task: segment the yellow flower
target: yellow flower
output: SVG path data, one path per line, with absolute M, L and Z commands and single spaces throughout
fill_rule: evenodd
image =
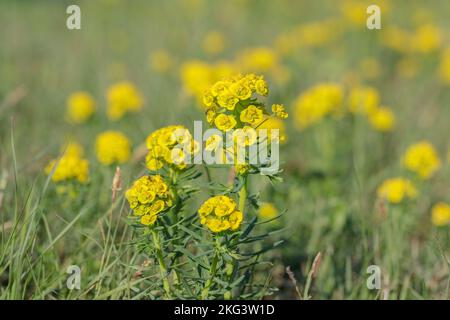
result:
M 435 149 L 431 143 L 427 141 L 423 140 L 409 147 L 403 157 L 402 162 L 405 168 L 417 174 L 421 179 L 427 179 L 431 177 L 441 166 L 441 162 L 437 153 Z
M 252 90 L 250 88 L 247 84 L 245 80 L 241 80 L 230 85 L 229 89 L 232 95 L 233 95 L 240 100 L 245 100 L 250 98 L 252 94 Z
M 218 95 L 217 101 L 220 106 L 225 108 L 229 110 L 234 110 L 236 104 L 239 100 L 237 97 L 233 96 L 233 94 L 227 90 L 228 91 L 223 92 Z
M 207 138 L 207 139 L 205 143 L 205 150 L 210 151 L 215 151 L 222 147 L 223 143 L 223 139 L 222 136 L 215 134 Z
M 225 40 L 223 34 L 217 31 L 211 31 L 206 34 L 206 35 L 203 41 L 203 49 L 207 54 L 212 55 L 216 55 L 220 53 L 224 50 L 225 46 Z
M 167 165 L 174 169 L 181 170 L 185 169 L 187 167 L 186 162 L 187 157 L 194 153 L 198 152 L 199 148 L 198 144 L 193 139 L 191 134 L 188 129 L 180 125 L 173 125 L 171 126 L 163 127 L 151 133 L 146 140 L 146 144 L 148 151 L 146 159 L 146 164 L 148 169 L 154 171 L 161 169 L 165 165 Z
M 376 110 L 369 114 L 369 120 L 371 124 L 375 129 L 379 131 L 384 132 L 392 131 L 395 126 L 395 122 L 396 122 L 395 116 L 391 109 L 390 109 L 386 107 L 381 107 L 376 109 Z
M 355 87 L 350 91 L 349 96 L 349 107 L 351 112 L 356 113 L 369 114 L 373 112 L 379 105 L 379 94 L 377 90 L 371 87 Z
M 269 89 L 267 84 L 265 80 L 264 79 L 260 79 L 255 82 L 255 89 L 258 94 L 263 96 L 267 96 L 269 92 Z
M 166 50 L 161 49 L 153 52 L 150 56 L 150 68 L 155 71 L 159 73 L 165 73 L 169 71 L 173 64 L 172 59 L 170 55 Z
M 89 176 L 89 164 L 88 160 L 81 158 L 80 154 L 78 154 L 79 150 L 76 152 L 72 152 L 75 150 L 69 150 L 58 159 L 52 159 L 45 169 L 45 174 L 50 175 L 53 170 L 52 181 L 57 182 L 67 181 L 72 180 L 76 180 L 81 183 L 87 183 Z
M 141 94 L 138 90 L 132 83 L 123 81 L 112 86 L 108 89 L 107 95 L 108 105 L 107 113 L 108 117 L 112 120 L 117 120 L 123 117 L 126 113 L 131 112 L 136 112 L 141 110 L 143 103 L 143 99 Z
M 267 72 L 271 70 L 279 65 L 278 57 L 275 51 L 270 48 L 262 47 L 253 48 L 247 49 L 240 53 L 237 59 L 237 63 L 240 67 L 240 69 L 249 72 L 259 72 L 263 73 Z
M 397 204 L 401 202 L 406 198 L 412 199 L 416 198 L 418 193 L 416 189 L 412 183 L 408 179 L 402 178 L 392 178 L 384 181 L 379 187 L 377 191 L 378 196 L 387 200 L 392 203 Z
M 205 226 L 213 232 L 221 232 L 229 230 L 233 231 L 239 228 L 243 219 L 243 214 L 237 209 L 236 202 L 232 198 L 222 195 L 210 198 L 203 203 L 199 209 L 198 212 L 200 219 L 200 223 Z
M 285 109 L 283 105 L 281 104 L 273 104 L 271 108 L 272 111 L 275 115 L 276 116 L 281 119 L 285 119 L 288 118 L 288 114 Z
M 71 156 L 80 157 L 80 158 L 84 156 L 84 149 L 82 145 L 77 142 L 70 142 L 61 148 L 61 153 L 65 154 L 63 155 Z
M 439 72 L 439 76 L 443 83 L 447 85 L 450 85 L 450 47 L 448 47 L 444 52 L 442 56 L 438 71 Z
M 153 225 L 156 221 L 158 214 L 168 209 L 173 206 L 172 196 L 171 196 L 168 185 L 160 175 L 152 175 L 148 176 L 143 176 L 135 181 L 132 186 L 126 191 L 125 196 L 134 214 L 135 215 L 140 217 L 140 222 L 144 225 Z
M 294 103 L 295 111 L 294 118 L 296 126 L 300 129 L 304 129 L 321 121 L 326 116 L 332 114 L 339 114 L 341 111 L 343 100 L 343 89 L 340 85 L 331 83 L 323 83 L 312 87 L 307 90 L 298 97 Z
M 95 101 L 89 93 L 80 91 L 81 92 L 76 92 L 70 95 L 67 101 L 67 117 L 69 121 L 73 123 L 80 124 L 86 122 L 94 114 L 95 110 Z
M 435 51 L 440 47 L 442 43 L 442 39 L 441 30 L 437 26 L 430 24 L 425 24 L 418 27 L 418 28 L 412 36 L 411 43 L 412 49 L 418 52 L 423 53 L 429 53 Z
M 107 131 L 98 135 L 96 139 L 96 152 L 97 158 L 99 162 L 105 165 L 110 165 L 116 163 L 120 164 L 126 162 L 130 159 L 131 153 L 131 147 L 129 139 L 125 135 L 120 132 L 116 131 Z
M 215 118 L 214 122 L 215 126 L 220 130 L 225 132 L 235 127 L 237 122 L 236 121 L 233 115 L 230 115 L 220 114 Z
M 277 216 L 278 212 L 277 208 L 271 203 L 262 203 L 258 211 L 258 215 L 262 218 L 265 219 L 269 219 L 273 218 Z
M 240 113 L 240 120 L 245 123 L 254 124 L 260 122 L 263 118 L 263 110 L 254 105 L 250 105 Z
M 446 203 L 442 202 L 440 202 L 433 206 L 431 216 L 432 223 L 436 226 L 440 227 L 448 225 L 450 225 L 450 205 Z

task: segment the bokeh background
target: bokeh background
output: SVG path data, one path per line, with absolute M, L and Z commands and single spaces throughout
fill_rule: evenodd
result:
M 145 281 L 137 282 L 136 272 L 145 272 L 145 260 L 132 250 L 129 230 L 119 228 L 117 243 L 105 247 L 99 222 L 108 217 L 114 167 L 102 166 L 95 158 L 95 136 L 106 130 L 120 130 L 130 139 L 134 150 L 130 161 L 121 166 L 124 189 L 143 170 L 142 145 L 148 134 L 165 125 L 180 123 L 192 129 L 194 120 L 204 120 L 204 111 L 199 94 L 222 76 L 239 72 L 253 72 L 264 75 L 270 86 L 269 103 L 283 103 L 290 114 L 282 126 L 287 140 L 280 146 L 284 170 L 282 183 L 272 185 L 262 178 L 251 181 L 252 193 L 259 192 L 266 209 L 249 213 L 267 218 L 287 210 L 280 219 L 268 228 L 279 229 L 272 237 L 285 240 L 284 245 L 270 253 L 273 283 L 279 290 L 272 298 L 297 298 L 293 283 L 285 273 L 285 267 L 291 266 L 300 287 L 304 286 L 313 258 L 321 251 L 321 263 L 310 294 L 316 299 L 363 299 L 367 298 L 414 299 L 440 299 L 449 297 L 449 222 L 437 225 L 430 219 L 434 204 L 450 201 L 449 159 L 450 79 L 450 3 L 446 1 L 267 1 L 245 0 L 215 1 L 198 0 L 144 1 L 99 0 L 95 1 L 17 1 L 1 0 L 0 5 L 0 187 L 1 198 L 0 296 L 7 298 L 144 298 Z M 387 130 L 380 130 L 364 115 L 325 116 L 303 129 L 298 124 L 298 97 L 312 87 L 323 83 L 335 83 L 342 87 L 346 101 L 353 89 L 368 86 L 376 89 L 380 106 L 388 106 L 396 117 Z M 55 158 L 64 144 L 74 140 L 83 145 L 90 164 L 90 184 L 83 186 L 75 201 L 59 197 L 43 171 L 50 159 Z M 142 110 L 114 122 L 107 117 L 107 89 L 120 81 L 129 81 L 141 92 L 144 102 Z M 401 159 L 410 145 L 426 139 L 434 146 L 440 161 L 439 169 L 428 179 L 419 179 L 402 166 Z M 413 181 L 420 193 L 416 198 L 393 205 L 379 199 L 376 189 L 385 179 L 404 175 Z M 77 125 L 67 119 L 67 99 L 75 91 L 87 91 L 96 102 L 96 112 L 88 122 Z M 66 267 L 71 264 L 83 265 L 85 290 L 74 292 L 64 289 Z M 372 3 L 380 5 L 382 30 L 369 30 L 366 26 L 366 7 Z M 81 30 L 66 29 L 66 6 L 75 3 L 81 7 Z M 382 290 L 369 290 L 366 285 L 368 265 L 378 265 L 382 271 Z M 106 269 L 100 265 L 106 251 L 111 258 Z M 215 178 L 225 180 L 226 174 L 217 172 Z M 123 202 L 122 218 L 128 211 Z M 16 230 L 14 221 L 22 221 Z

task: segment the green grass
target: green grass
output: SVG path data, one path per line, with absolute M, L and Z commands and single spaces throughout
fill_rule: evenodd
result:
M 183 93 L 178 66 L 189 58 L 213 61 L 231 58 L 248 46 L 273 46 L 276 36 L 302 23 L 339 15 L 338 3 L 329 1 L 267 1 L 241 0 L 221 2 L 203 1 L 193 10 L 190 1 L 78 1 L 82 11 L 82 30 L 69 32 L 65 26 L 67 1 L 4 1 L 0 3 L 0 169 L 0 299 L 140 299 L 157 297 L 159 288 L 154 285 L 159 274 L 152 261 L 135 249 L 132 229 L 124 222 L 129 210 L 122 192 L 117 202 L 111 203 L 111 186 L 115 167 L 102 167 L 95 159 L 94 144 L 96 134 L 108 129 L 121 130 L 131 139 L 135 150 L 153 130 L 166 125 L 180 123 L 192 129 L 193 121 L 205 119 L 195 100 Z M 295 97 L 310 86 L 320 82 L 334 81 L 342 84 L 350 71 L 360 75 L 362 82 L 378 88 L 383 103 L 393 108 L 398 121 L 395 132 L 384 135 L 371 130 L 363 118 L 328 120 L 302 133 L 295 129 L 292 115 L 288 120 L 288 143 L 282 147 L 283 183 L 272 185 L 263 179 L 255 178 L 249 184 L 250 196 L 261 191 L 261 200 L 275 203 L 280 210 L 287 210 L 278 223 L 284 230 L 274 235 L 273 240 L 284 239 L 285 245 L 267 254 L 273 263 L 272 284 L 280 289 L 274 298 L 297 298 L 293 284 L 284 270 L 288 265 L 293 270 L 300 292 L 304 292 L 313 259 L 321 251 L 322 259 L 317 275 L 312 281 L 309 295 L 314 299 L 449 299 L 450 233 L 448 227 L 436 228 L 430 223 L 430 209 L 437 201 L 450 201 L 450 171 L 446 156 L 449 145 L 450 91 L 435 77 L 440 53 L 413 57 L 421 65 L 418 73 L 413 79 L 401 79 L 394 68 L 402 56 L 381 46 L 378 32 L 363 28 L 348 32 L 324 48 L 301 50 L 281 60 L 292 76 L 286 84 L 278 84 L 268 76 L 272 89 L 270 102 L 283 102 L 291 113 Z M 420 184 L 421 194 L 416 201 L 400 207 L 388 207 L 385 215 L 376 200 L 376 188 L 385 178 L 406 174 L 400 165 L 400 158 L 407 146 L 421 139 L 430 139 L 440 153 L 443 166 L 433 179 Z M 85 146 L 90 165 L 90 183 L 77 189 L 75 198 L 61 197 L 43 170 L 50 159 L 55 158 L 66 138 L 75 138 Z M 143 112 L 110 123 L 105 116 L 105 93 L 108 85 L 124 79 L 132 81 L 144 94 L 146 101 Z M 381 23 L 411 26 L 412 17 L 406 14 L 424 6 L 433 16 L 433 22 L 444 30 L 444 45 L 450 45 L 449 2 L 436 0 L 425 3 L 417 1 L 397 4 Z M 70 126 L 64 119 L 66 97 L 76 90 L 87 90 L 96 98 L 99 110 L 88 125 Z M 218 58 L 210 58 L 202 51 L 201 42 L 208 30 L 221 30 L 228 41 L 225 50 Z M 176 67 L 167 74 L 157 74 L 148 67 L 148 54 L 163 47 L 173 55 Z M 368 56 L 377 58 L 381 64 L 381 75 L 375 79 L 365 79 L 358 67 L 359 61 Z M 121 167 L 124 189 L 145 170 L 140 158 Z M 381 266 L 383 289 L 370 291 L 366 288 L 367 267 L 374 264 Z M 81 290 L 67 290 L 68 265 L 79 265 L 82 271 Z M 187 212 L 193 214 L 207 193 L 203 188 L 199 198 L 190 202 Z M 226 181 L 226 173 L 214 171 L 213 180 Z

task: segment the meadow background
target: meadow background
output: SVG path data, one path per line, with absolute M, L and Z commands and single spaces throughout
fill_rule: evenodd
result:
M 0 6 L 0 235 L 0 298 L 5 299 L 72 299 L 147 298 L 149 285 L 155 273 L 147 259 L 134 250 L 130 230 L 124 222 L 129 210 L 121 194 L 119 203 L 111 209 L 111 188 L 115 166 L 102 166 L 95 158 L 95 137 L 104 130 L 119 130 L 128 136 L 133 145 L 133 156 L 122 168 L 123 190 L 144 171 L 142 144 L 152 131 L 170 124 L 182 124 L 192 129 L 194 120 L 204 119 L 203 107 L 190 89 L 212 75 L 210 71 L 199 71 L 187 80 L 183 69 L 189 61 L 202 61 L 212 70 L 224 65 L 264 75 L 271 88 L 270 103 L 284 103 L 291 116 L 285 121 L 286 141 L 281 147 L 284 182 L 273 185 L 262 179 L 251 180 L 250 190 L 282 212 L 286 211 L 273 228 L 283 228 L 272 237 L 285 243 L 267 254 L 274 267 L 260 272 L 271 272 L 272 284 L 280 290 L 268 299 L 297 299 L 293 282 L 284 271 L 287 266 L 293 271 L 302 292 L 314 257 L 321 251 L 321 262 L 309 292 L 314 299 L 449 299 L 450 227 L 433 225 L 430 215 L 435 203 L 450 201 L 449 139 L 450 99 L 450 62 L 444 63 L 446 47 L 450 47 L 450 3 L 446 1 L 267 1 L 245 0 L 222 1 L 188 0 L 160 1 L 15 1 L 1 0 Z M 378 89 L 382 105 L 390 106 L 397 121 L 390 132 L 378 132 L 363 116 L 336 118 L 328 117 L 301 131 L 295 123 L 296 98 L 313 85 L 330 82 L 341 84 L 348 91 L 360 84 Z M 431 141 L 440 156 L 441 166 L 431 179 L 417 182 L 419 197 L 405 204 L 390 206 L 377 199 L 377 187 L 387 178 L 410 175 L 401 165 L 401 158 L 408 146 L 424 139 Z M 73 139 L 82 144 L 90 164 L 90 182 L 77 188 L 75 197 L 60 196 L 44 171 L 47 163 L 58 155 L 63 145 Z M 106 117 L 106 96 L 109 85 L 125 80 L 133 82 L 145 99 L 142 111 L 113 122 Z M 88 91 L 96 101 L 96 112 L 87 124 L 75 125 L 66 120 L 66 101 L 71 92 Z M 365 8 L 374 2 L 382 8 L 382 30 L 367 30 Z M 81 6 L 82 30 L 67 30 L 65 7 L 75 3 Z M 67 290 L 66 267 L 77 264 L 82 270 L 81 290 Z M 381 268 L 382 289 L 368 290 L 366 267 L 376 264 Z M 411 35 L 417 45 L 411 50 L 401 44 L 405 37 L 388 34 L 391 27 L 397 27 Z M 247 54 L 253 48 L 265 48 L 269 58 Z M 201 193 L 189 208 L 192 214 L 206 195 Z M 226 173 L 216 172 L 215 180 L 226 179 Z

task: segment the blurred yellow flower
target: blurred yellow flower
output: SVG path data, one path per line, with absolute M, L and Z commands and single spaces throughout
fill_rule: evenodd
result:
M 409 170 L 417 174 L 420 178 L 425 179 L 431 178 L 434 173 L 440 168 L 441 164 L 438 154 L 433 145 L 429 142 L 424 140 L 410 146 L 405 153 L 403 157 L 402 162 L 403 166 Z
M 436 226 L 440 227 L 450 225 L 450 205 L 446 203 L 442 202 L 440 202 L 433 206 L 431 216 L 432 223 Z
M 161 74 L 168 72 L 171 68 L 173 64 L 172 58 L 170 54 L 166 50 L 162 49 L 160 49 L 151 53 L 149 60 L 150 64 L 150 68 L 158 73 L 163 73 Z
M 411 34 L 404 30 L 399 27 L 390 25 L 380 31 L 382 36 L 381 40 L 382 44 L 387 47 L 401 53 L 407 53 L 411 51 L 411 45 L 412 41 L 411 38 L 412 38 Z
M 396 122 L 395 114 L 394 114 L 390 108 L 386 107 L 380 107 L 370 113 L 368 117 L 369 117 L 369 121 L 373 128 L 374 128 L 379 131 L 384 132 L 388 132 L 393 130 L 395 126 Z
M 267 203 L 262 203 L 260 207 L 259 208 L 258 213 L 259 217 L 263 218 L 264 219 L 270 219 L 275 217 L 278 215 L 278 211 L 276 207 L 271 203 L 269 203 L 265 202 Z
M 294 103 L 295 112 L 294 115 L 294 119 L 296 126 L 300 129 L 304 129 L 321 121 L 326 116 L 332 114 L 339 114 L 342 108 L 343 98 L 343 89 L 340 85 L 332 83 L 322 83 L 324 84 L 319 84 L 307 90 L 298 97 Z
M 142 109 L 143 102 L 143 98 L 141 94 L 138 90 L 133 84 L 129 82 L 124 81 L 111 86 L 108 90 L 107 95 L 108 104 L 107 113 L 108 117 L 112 120 L 117 120 L 123 117 L 126 113 L 131 112 L 136 112 Z
M 379 104 L 379 95 L 378 91 L 374 88 L 370 87 L 356 87 L 350 90 L 348 100 L 350 112 L 354 113 L 369 114 L 375 111 Z
M 449 47 L 445 49 L 440 62 L 438 72 L 440 78 L 444 84 L 449 85 L 450 85 L 450 47 Z
M 385 199 L 390 202 L 396 204 L 400 203 L 406 198 L 413 199 L 417 197 L 418 191 L 411 182 L 407 179 L 398 177 L 399 178 L 393 178 L 385 180 L 379 187 L 377 191 L 378 197 Z
M 88 160 L 82 158 L 80 153 L 79 146 L 72 144 L 67 147 L 65 152 L 60 158 L 51 160 L 45 169 L 45 174 L 50 175 L 53 170 L 52 181 L 57 182 L 68 181 L 73 180 L 77 181 L 81 183 L 87 183 L 89 176 L 89 164 Z
M 83 157 L 84 155 L 84 149 L 82 145 L 81 144 L 77 142 L 72 141 L 70 142 L 69 142 L 61 148 L 61 153 L 65 155 L 79 157 Z
M 243 219 L 243 213 L 237 209 L 236 202 L 228 196 L 220 195 L 208 199 L 202 204 L 198 211 L 200 218 L 200 222 L 213 232 L 221 232 L 229 230 L 233 231 L 238 229 Z
M 204 38 L 203 43 L 203 49 L 207 54 L 212 55 L 216 55 L 220 53 L 224 50 L 225 46 L 225 39 L 222 33 L 221 33 L 217 31 L 209 31 Z
M 130 158 L 131 154 L 131 147 L 129 139 L 125 135 L 120 132 L 116 131 L 107 131 L 98 135 L 96 139 L 96 152 L 97 158 L 99 162 L 105 165 L 110 165 L 115 163 L 119 164 L 127 162 Z
M 185 63 L 181 66 L 180 74 L 184 91 L 188 94 L 196 97 L 198 101 L 202 101 L 205 91 L 209 88 L 216 82 L 235 73 L 235 68 L 233 64 L 225 61 L 221 61 L 215 64 L 211 64 L 201 61 L 193 60 Z
M 67 109 L 66 114 L 69 121 L 73 123 L 80 124 L 86 122 L 94 114 L 95 110 L 95 102 L 92 96 L 86 92 L 80 91 L 72 94 L 68 97 L 67 104 Z
M 131 188 L 126 191 L 125 196 L 134 214 L 135 215 L 140 217 L 140 222 L 144 225 L 153 225 L 156 221 L 159 214 L 173 206 L 173 201 L 167 184 L 160 175 L 151 175 L 149 176 L 144 176 L 136 180 L 133 184 Z
M 262 73 L 266 73 L 272 70 L 279 65 L 278 56 L 275 51 L 270 48 L 266 47 L 257 47 L 255 48 L 249 48 L 244 50 L 238 55 L 237 59 L 237 63 L 243 71 L 248 72 Z
M 418 27 L 414 34 L 412 35 L 411 44 L 412 49 L 418 52 L 423 53 L 429 53 L 435 51 L 441 47 L 442 41 L 442 32 L 437 26 L 430 24 L 425 24 Z

